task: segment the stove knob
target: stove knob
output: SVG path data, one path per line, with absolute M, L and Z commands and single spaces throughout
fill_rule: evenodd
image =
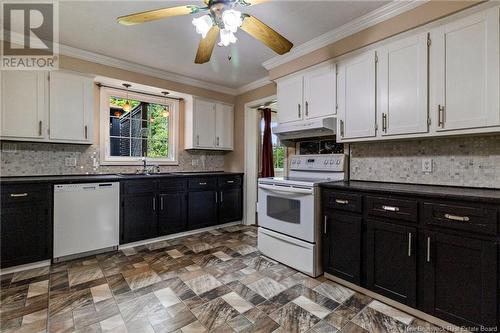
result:
M 340 162 L 342 161 L 338 160 L 336 162 L 337 165 L 340 165 Z
M 324 160 L 324 164 L 327 165 L 328 164 L 328 160 Z
M 334 160 L 330 160 L 330 165 L 333 165 L 334 164 Z

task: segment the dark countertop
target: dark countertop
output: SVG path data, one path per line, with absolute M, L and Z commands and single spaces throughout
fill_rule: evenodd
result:
M 319 187 L 349 191 L 350 190 L 366 192 L 385 192 L 393 194 L 420 196 L 463 200 L 470 201 L 474 201 L 484 203 L 495 203 L 500 204 L 500 189 L 490 189 L 446 186 L 426 185 L 411 184 L 393 183 L 362 181 L 353 181 L 347 182 L 341 181 L 333 182 L 321 183 Z
M 163 173 L 146 175 L 140 174 L 93 174 L 71 175 L 57 175 L 35 176 L 24 176 L 4 177 L 0 177 L 0 183 L 5 184 L 45 183 L 80 183 L 103 182 L 107 182 L 140 179 L 153 179 L 173 177 L 184 177 L 207 176 L 241 175 L 244 173 L 225 172 L 221 171 L 216 171 L 214 172 L 181 172 Z

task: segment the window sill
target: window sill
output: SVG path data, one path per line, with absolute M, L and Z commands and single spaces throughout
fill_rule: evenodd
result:
M 143 166 L 143 162 L 141 161 L 102 161 L 101 160 L 100 165 L 107 166 Z M 176 161 L 157 161 L 150 159 L 151 160 L 147 160 L 147 165 L 150 166 L 158 165 L 161 166 L 178 166 L 180 162 Z

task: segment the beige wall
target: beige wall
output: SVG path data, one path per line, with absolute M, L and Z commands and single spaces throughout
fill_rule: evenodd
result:
M 382 22 L 310 53 L 274 68 L 269 71 L 269 78 L 272 80 L 320 63 L 382 40 L 433 21 L 444 17 L 482 2 L 474 0 L 466 1 L 451 1 L 431 1 L 407 12 Z
M 265 97 L 271 96 L 276 94 L 276 86 L 273 82 L 269 84 L 248 92 L 241 95 L 237 96 L 235 104 L 234 146 L 234 150 L 226 155 L 225 160 L 225 171 L 244 172 L 244 160 L 245 156 L 244 139 L 245 132 L 244 123 L 245 104 Z

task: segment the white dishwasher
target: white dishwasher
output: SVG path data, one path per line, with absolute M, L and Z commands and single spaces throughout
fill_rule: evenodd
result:
M 119 243 L 119 182 L 105 183 L 59 184 L 54 185 L 54 240 L 53 257 L 55 262 L 112 249 L 117 247 Z

